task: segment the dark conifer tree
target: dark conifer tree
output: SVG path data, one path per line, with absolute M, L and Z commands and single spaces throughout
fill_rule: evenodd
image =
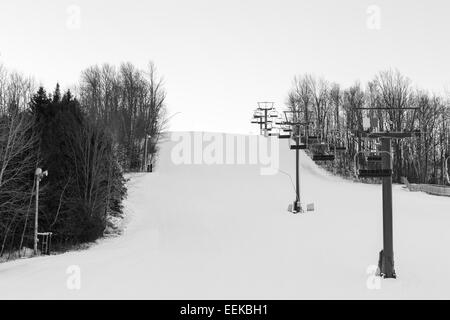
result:
M 60 87 L 59 83 L 57 83 L 56 88 L 53 94 L 53 103 L 57 103 L 60 102 L 61 98 Z
M 69 90 L 61 99 L 58 85 L 50 101 L 44 91 L 40 89 L 33 99 L 31 108 L 36 112 L 37 127 L 40 133 L 40 166 L 48 171 L 49 175 L 42 183 L 40 212 L 40 222 L 41 230 L 54 232 L 56 236 L 56 241 L 60 244 L 73 244 L 94 240 L 102 236 L 107 224 L 109 215 L 121 214 L 121 202 L 125 194 L 124 180 L 113 149 L 111 139 L 102 128 L 93 125 L 83 112 L 77 100 L 73 98 Z

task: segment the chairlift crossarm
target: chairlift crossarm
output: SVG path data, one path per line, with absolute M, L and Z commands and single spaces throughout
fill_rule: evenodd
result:
M 258 106 L 258 109 L 263 110 L 273 110 L 274 108 L 274 102 L 269 102 L 263 101 L 265 102 L 257 102 Z

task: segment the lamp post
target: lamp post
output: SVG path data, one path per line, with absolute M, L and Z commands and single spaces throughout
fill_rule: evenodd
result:
M 39 184 L 43 177 L 48 175 L 48 171 L 42 171 L 42 169 L 38 167 L 35 171 L 36 186 L 35 209 L 35 219 L 34 240 L 34 255 L 37 255 L 38 249 L 37 251 L 38 237 L 38 218 L 39 198 Z

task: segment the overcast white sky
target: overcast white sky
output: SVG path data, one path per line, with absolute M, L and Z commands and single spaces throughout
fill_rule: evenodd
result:
M 167 101 L 170 113 L 182 112 L 172 119 L 171 130 L 203 130 L 247 133 L 253 128 L 249 123 L 252 110 L 258 101 L 267 100 L 276 102 L 279 107 L 283 106 L 293 78 L 296 74 L 311 73 L 348 86 L 358 79 L 364 83 L 379 71 L 390 67 L 397 68 L 412 79 L 415 84 L 431 91 L 441 92 L 450 87 L 450 5 L 448 0 L 376 0 L 269 0 L 129 0 L 125 1 L 87 0 L 0 0 L 0 62 L 8 68 L 32 75 L 48 88 L 53 88 L 58 80 L 66 88 L 78 81 L 81 70 L 93 64 L 106 62 L 116 64 L 126 60 L 144 68 L 150 59 L 155 62 L 160 74 L 164 76 L 168 95 Z M 381 9 L 380 30 L 367 28 L 367 20 L 374 16 L 366 11 L 372 4 Z M 75 11 L 69 9 L 72 4 L 81 10 L 78 26 Z

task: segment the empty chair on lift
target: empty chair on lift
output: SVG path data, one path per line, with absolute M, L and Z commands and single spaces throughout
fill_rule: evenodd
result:
M 283 124 L 283 120 L 281 119 L 275 119 L 275 123 L 276 125 L 280 125 Z
M 291 140 L 290 138 L 290 149 L 293 150 L 303 150 L 307 148 L 307 145 L 300 140 L 302 140 L 301 137 L 296 136 L 298 137 L 293 136 Z M 298 145 L 296 141 L 297 138 L 301 138 L 297 140 L 299 140 L 299 141 Z
M 276 110 L 271 110 L 269 113 L 269 117 L 273 118 L 277 118 L 281 116 L 280 115 Z
M 347 149 L 345 145 L 343 144 L 335 144 L 333 147 L 334 150 L 337 151 L 346 151 Z
M 316 135 L 308 135 L 308 143 L 315 143 L 319 142 L 319 137 Z
M 367 165 L 366 168 L 358 168 L 357 163 L 357 155 L 365 152 L 358 152 L 355 156 L 355 161 L 356 175 L 361 178 L 374 177 L 388 177 L 392 176 L 392 169 L 388 169 L 382 168 L 383 164 L 382 162 L 382 158 L 381 154 L 371 153 L 366 157 L 366 161 Z M 383 152 L 389 155 L 390 158 L 390 152 Z
M 312 161 L 334 161 L 335 159 L 335 155 L 329 152 L 329 145 L 325 143 L 321 143 L 319 144 L 314 144 L 311 146 L 311 150 L 313 153 Z
M 382 158 L 381 154 L 377 154 L 376 152 L 370 152 L 367 156 L 366 161 L 367 159 L 368 164 L 370 164 L 374 166 L 377 164 L 379 164 L 379 166 L 381 166 Z
M 305 144 L 301 144 L 297 145 L 293 144 L 294 145 L 290 145 L 290 149 L 293 150 L 305 150 L 307 146 Z
M 344 138 L 343 140 L 341 131 L 337 130 L 334 130 L 334 132 L 332 131 L 331 139 L 330 141 L 331 149 L 333 149 L 335 151 L 346 151 L 347 149 L 346 145 L 345 147 Z
M 313 161 L 334 161 L 335 159 L 335 155 L 333 154 L 313 154 Z
M 367 177 L 388 177 L 392 176 L 392 170 L 390 169 L 359 169 L 358 173 L 358 177 L 362 178 Z

